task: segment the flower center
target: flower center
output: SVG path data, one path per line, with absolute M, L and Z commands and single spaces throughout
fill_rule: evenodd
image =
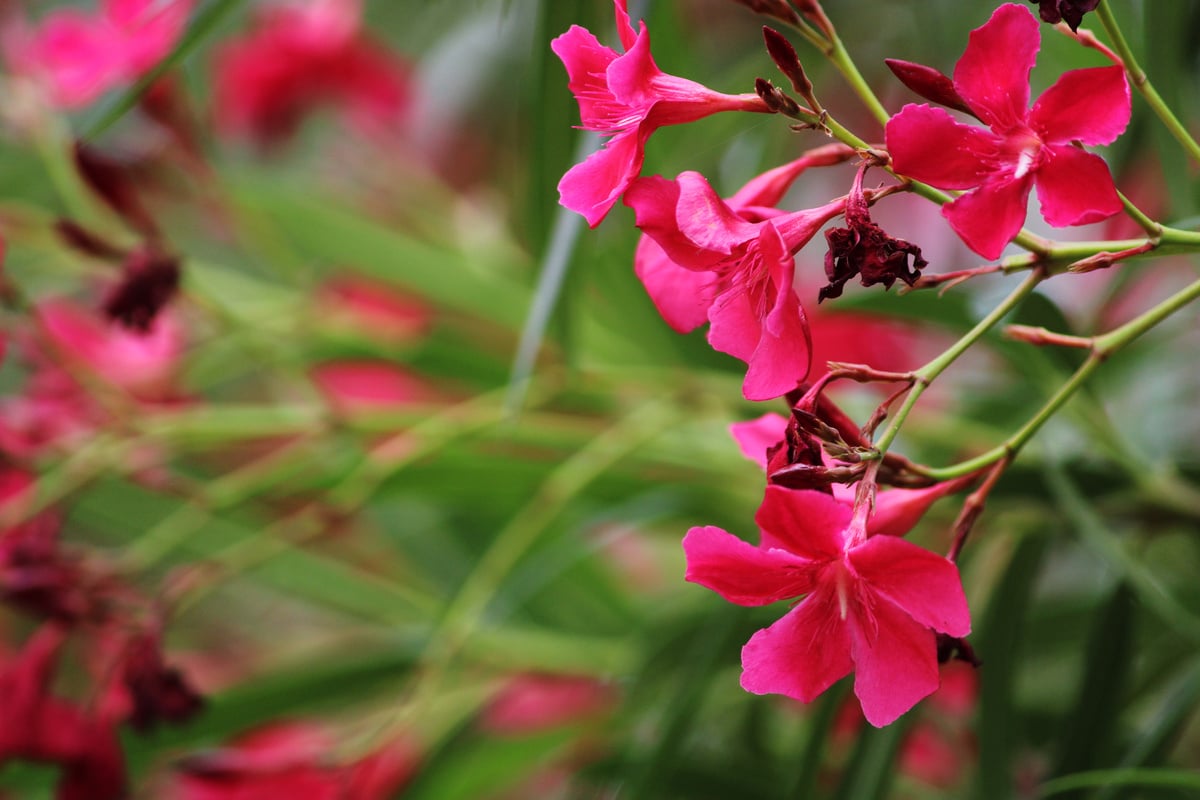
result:
M 1039 164 L 1043 143 L 1032 130 L 1025 128 L 1010 134 L 1007 145 L 1011 158 L 1015 161 L 1014 178 L 1019 179 L 1024 177 L 1034 170 Z

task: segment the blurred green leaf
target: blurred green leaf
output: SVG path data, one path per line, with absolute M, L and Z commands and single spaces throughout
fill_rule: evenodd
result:
M 1114 590 L 1107 604 L 1095 617 L 1084 654 L 1083 675 L 1075 708 L 1059 736 L 1061 747 L 1054 775 L 1061 776 L 1094 768 L 1105 764 L 1116 738 L 1116 730 L 1132 668 L 1132 659 L 1128 656 L 1134 649 L 1134 594 L 1125 583 L 1120 583 Z
M 1150 788 L 1155 787 L 1193 791 L 1200 791 L 1200 773 L 1189 770 L 1149 769 L 1117 769 L 1113 770 L 1099 770 L 1075 774 L 1054 779 L 1046 782 L 1039 789 L 1037 797 L 1046 798 L 1060 795 L 1078 789 L 1121 786 Z
M 976 795 L 985 800 L 1011 800 L 1013 785 L 1013 756 L 1021 735 L 1021 721 L 1014 694 L 1014 686 L 1021 663 L 1021 643 L 1024 637 L 1024 623 L 1047 544 L 1045 537 L 1029 534 L 1020 539 L 1001 581 L 992 594 L 977 640 L 976 651 L 982 660 L 979 725 L 980 755 Z

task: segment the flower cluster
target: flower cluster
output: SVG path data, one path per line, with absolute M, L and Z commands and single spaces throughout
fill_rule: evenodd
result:
M 755 96 L 723 94 L 660 71 L 652 58 L 645 23 L 635 34 L 624 0 L 615 0 L 616 24 L 625 53 L 614 52 L 578 26 L 554 41 L 580 108 L 583 127 L 610 136 L 604 148 L 567 172 L 559 186 L 562 204 L 596 226 L 622 196 L 641 232 L 633 267 L 666 323 L 683 334 L 707 322 L 709 345 L 746 363 L 743 396 L 758 401 L 788 396 L 790 419 L 769 415 L 733 429 L 743 452 L 767 468 L 768 485 L 756 518 L 761 540 L 755 546 L 715 527 L 694 527 L 686 535 L 687 578 L 747 607 L 799 600 L 779 621 L 754 635 L 742 651 L 742 686 L 750 692 L 783 694 L 808 703 L 850 672 L 865 718 L 877 727 L 891 723 L 939 686 L 939 655 L 969 650 L 970 617 L 955 562 L 902 539 L 932 502 L 971 483 L 977 475 L 940 483 L 874 444 L 871 436 L 899 395 L 923 392 L 928 378 L 920 372 L 884 373 L 877 365 L 829 364 L 826 372 L 811 382 L 814 331 L 822 328 L 805 310 L 798 293 L 810 284 L 796 265 L 797 254 L 828 224 L 840 216 L 846 225 L 825 230 L 824 285 L 817 301 L 840 297 L 847 283 L 917 286 L 928 263 L 918 245 L 889 234 L 871 218 L 870 207 L 892 194 L 916 188 L 914 181 L 962 193 L 943 200 L 942 216 L 970 249 L 993 260 L 1022 232 L 1030 191 L 1037 187 L 1044 219 L 1057 228 L 1099 222 L 1123 207 L 1104 159 L 1082 148 L 1112 143 L 1130 121 L 1130 92 L 1120 64 L 1067 72 L 1030 108 L 1029 81 L 1040 42 L 1038 24 L 1026 6 L 1000 5 L 987 23 L 973 32 L 951 78 L 930 67 L 889 59 L 889 65 L 906 85 L 927 99 L 978 119 L 986 128 L 965 124 L 938 107 L 910 104 L 886 119 L 884 147 L 870 146 L 830 121 L 787 38 L 764 28 L 768 52 L 798 97 L 759 78 Z M 721 110 L 777 113 L 851 143 L 820 146 L 753 179 L 729 198 L 722 198 L 701 173 L 641 177 L 647 140 L 660 125 L 688 123 Z M 815 168 L 831 168 L 857 158 L 861 163 L 846 195 L 798 211 L 782 207 L 790 189 Z M 828 385 L 840 379 L 903 384 L 860 430 L 824 393 Z M 818 4 L 744 3 L 750 8 L 834 44 L 833 26 Z M 1096 3 L 1041 3 L 1042 18 L 1075 27 Z M 868 189 L 863 178 L 870 167 L 887 167 L 901 184 Z

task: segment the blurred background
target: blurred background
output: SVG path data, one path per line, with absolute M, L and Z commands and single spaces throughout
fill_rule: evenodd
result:
M 1200 763 L 1200 583 L 1197 325 L 1186 311 L 1114 359 L 1003 476 L 961 562 L 982 669 L 948 664 L 941 691 L 886 730 L 865 725 L 844 681 L 809 707 L 738 687 L 740 646 L 781 609 L 740 609 L 685 581 L 681 538 L 691 525 L 717 525 L 752 541 L 764 477 L 728 437 L 727 425 L 786 407 L 741 400 L 743 364 L 664 324 L 630 268 L 638 233 L 623 206 L 594 231 L 557 205 L 556 181 L 593 147 L 548 41 L 578 23 L 615 46 L 612 6 L 603 0 L 196 2 L 147 63 L 171 62 L 159 80 L 79 54 L 159 40 L 121 16 L 137 2 L 2 4 L 5 67 L 0 162 L 4 358 L 0 381 L 0 797 L 255 798 L 1000 798 L 1049 796 L 1046 782 L 1097 769 L 1194 770 Z M 825 254 L 820 237 L 798 256 L 797 285 L 812 321 L 817 365 L 833 359 L 904 370 L 922 365 L 985 314 L 1020 276 L 905 294 L 857 288 L 817 307 Z M 906 425 L 898 449 L 918 462 L 941 466 L 992 448 L 1028 419 L 1080 361 L 1076 353 L 1033 348 L 994 335 L 938 381 Z M 885 56 L 925 63 L 947 72 L 997 4 L 845 2 L 826 4 L 843 41 L 890 111 L 917 100 L 885 70 Z M 629 5 L 646 19 L 658 66 L 726 93 L 751 91 L 756 76 L 781 81 L 760 43 L 763 19 L 731 0 L 655 0 Z M 727 197 L 751 177 L 827 140 L 770 116 L 730 114 L 660 131 L 649 144 L 644 175 L 699 170 Z M 1051 281 L 1009 320 L 1082 336 L 1112 328 L 1196 278 L 1195 258 L 1174 256 Z M 1106 153 L 1120 188 L 1160 221 L 1195 227 L 1196 173 L 1136 97 L 1132 128 Z M 1183 0 L 1112 4 L 1160 94 L 1196 130 L 1198 8 Z M 932 274 L 980 265 L 924 200 L 895 196 L 873 212 L 889 232 L 922 246 Z M 883 136 L 839 77 L 796 35 L 792 37 L 823 105 L 871 142 Z M 1100 55 L 1045 27 L 1034 97 L 1066 69 L 1104 64 Z M 802 209 L 846 192 L 855 172 L 851 163 L 802 178 L 784 206 Z M 1176 771 L 1159 788 L 1049 786 L 1073 797 L 1191 797 L 1196 788 Z M 937 504 L 911 538 L 944 553 L 958 502 Z M 860 421 L 883 399 L 873 388 L 837 388 L 836 398 Z M 1120 219 L 1054 237 L 1124 238 L 1139 230 Z M 49 696 L 67 737 L 21 738 L 46 718 Z M 544 332 L 528 322 L 537 307 L 548 310 Z

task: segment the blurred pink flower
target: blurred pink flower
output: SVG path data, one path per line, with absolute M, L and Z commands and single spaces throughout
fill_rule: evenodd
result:
M 53 11 L 33 31 L 9 33 L 8 57 L 18 72 L 37 76 L 45 82 L 53 102 L 63 107 L 74 108 L 86 105 L 107 91 L 136 81 L 168 55 L 182 34 L 194 0 L 101 0 L 99 13 L 87 14 L 73 8 Z
M 569 87 L 579 103 L 582 127 L 610 137 L 602 148 L 569 170 L 558 184 L 561 205 L 584 216 L 591 228 L 597 226 L 641 171 L 646 142 L 658 127 L 688 123 L 722 111 L 768 112 L 765 104 L 756 94 L 726 95 L 689 80 L 663 73 L 656 65 L 650 52 L 649 34 L 643 21 L 635 33 L 629 18 L 626 0 L 614 0 L 617 31 L 625 52 L 621 54 L 605 46 L 589 31 L 576 25 L 550 43 L 553 50 L 563 62 L 569 77 Z
M 989 129 L 960 124 L 948 112 L 926 105 L 908 104 L 886 124 L 886 144 L 897 172 L 944 189 L 972 189 L 943 207 L 943 216 L 971 249 L 988 259 L 996 259 L 1024 224 L 1029 193 L 1036 183 L 1043 217 L 1051 226 L 1062 227 L 1096 222 L 1118 213 L 1122 207 L 1105 160 L 1076 146 L 1110 144 L 1126 129 L 1131 115 L 1130 91 L 1121 65 L 1068 71 L 1029 108 L 1029 78 L 1040 44 L 1040 27 L 1027 7 L 1010 3 L 999 7 L 987 23 L 972 32 L 967 48 L 955 68 L 952 86 L 970 109 Z
M 0 706 L 4 718 L 0 730 L 0 766 L 14 758 L 59 766 L 61 773 L 55 796 L 58 800 L 120 800 L 126 796 L 125 766 L 113 724 L 49 693 L 59 653 L 67 633 L 61 626 L 51 623 L 42 626 L 26 643 L 21 653 L 8 660 L 0 653 Z
M 172 399 L 177 395 L 174 379 L 184 347 L 183 329 L 177 319 L 166 313 L 158 314 L 146 330 L 133 330 L 112 323 L 66 300 L 49 300 L 38 305 L 37 317 L 46 341 L 59 357 L 78 368 L 86 370 L 98 379 L 140 400 L 157 401 Z
M 425 379 L 395 364 L 386 361 L 350 360 L 323 363 L 310 370 L 310 376 L 332 407 L 339 413 L 344 415 L 389 409 L 432 401 L 437 394 Z
M 361 3 L 357 0 L 313 0 L 309 2 L 274 3 L 266 6 L 249 35 L 225 43 L 217 52 L 214 79 L 215 105 L 218 127 L 227 134 L 248 137 L 263 145 L 289 137 L 307 115 L 324 105 L 334 106 L 358 131 L 369 134 L 391 131 L 402 119 L 409 106 L 411 91 L 407 64 L 365 33 L 361 19 Z
M 265 726 L 240 737 L 226 747 L 190 756 L 181 761 L 169 797 L 173 800 L 254 800 L 270 798 L 303 798 L 307 800 L 388 800 L 412 779 L 418 768 L 421 756 L 414 742 L 398 739 L 353 764 L 337 765 L 329 762 L 336 743 L 326 731 L 310 723 L 280 722 Z
M 530 734 L 596 717 L 612 709 L 615 704 L 615 696 L 610 687 L 592 677 L 533 674 L 517 675 L 508 680 L 484 710 L 480 723 L 482 728 L 491 733 L 517 736 Z
M 913 726 L 902 741 L 898 755 L 898 767 L 903 773 L 926 784 L 945 788 L 953 786 L 960 781 L 977 755 L 977 745 L 973 732 L 969 726 L 969 719 L 978 698 L 978 674 L 971 664 L 955 660 L 942 666 L 940 689 L 929 697 L 927 709 L 937 713 L 926 713 L 923 719 Z
M 693 527 L 682 542 L 688 562 L 686 577 L 741 605 L 756 606 L 804 596 L 804 600 L 773 625 L 756 633 L 742 650 L 742 687 L 756 694 L 777 693 L 808 703 L 852 670 L 855 674 L 855 691 L 867 720 L 877 727 L 889 724 L 939 687 L 936 630 L 959 638 L 970 633 L 969 612 L 955 564 L 895 536 L 875 536 L 852 530 L 851 508 L 822 493 L 769 486 L 756 518 L 763 537 L 758 548 L 716 527 Z
M 103 422 L 104 410 L 90 393 L 96 388 L 87 386 L 89 379 L 118 391 L 137 403 L 152 404 L 179 402 L 181 397 L 175 378 L 184 344 L 182 326 L 168 313 L 159 313 L 146 332 L 130 330 L 66 300 L 43 301 L 35 310 L 36 330 L 22 331 L 23 347 L 33 367 L 20 394 L 0 399 L 0 450 L 16 457 L 30 457 L 47 447 L 68 446 Z
M 432 309 L 418 297 L 381 282 L 359 277 L 338 276 L 328 281 L 317 291 L 318 323 L 332 328 L 353 332 L 367 339 L 394 344 L 405 344 L 421 339 L 429 330 L 432 320 Z
M 182 671 L 166 664 L 161 631 L 157 627 L 131 632 L 127 623 L 106 628 L 100 645 L 110 652 L 105 673 L 111 676 L 100 706 L 108 718 L 127 722 L 138 732 L 147 732 L 161 723 L 183 723 L 203 709 L 204 700 L 195 690 Z

